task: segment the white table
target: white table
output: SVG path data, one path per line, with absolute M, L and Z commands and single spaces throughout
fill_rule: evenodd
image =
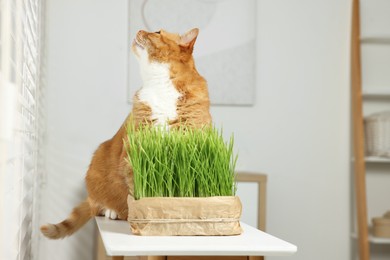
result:
M 244 223 L 240 223 L 244 231 L 241 235 L 235 236 L 139 236 L 131 234 L 129 222 L 117 220 L 111 220 L 104 217 L 96 217 L 96 222 L 98 226 L 107 254 L 111 256 L 288 256 L 294 254 L 297 250 L 296 246 L 252 227 Z M 161 260 L 167 258 L 157 258 Z

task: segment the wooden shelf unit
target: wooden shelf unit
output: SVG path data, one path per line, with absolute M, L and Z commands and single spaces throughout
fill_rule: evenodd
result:
M 364 89 L 362 85 L 361 44 L 381 44 L 390 45 L 390 35 L 375 35 L 364 37 L 360 36 L 360 0 L 353 0 L 352 13 L 351 55 L 351 84 L 352 106 L 352 121 L 353 143 L 353 154 L 355 197 L 357 221 L 357 232 L 351 235 L 358 240 L 359 260 L 370 260 L 370 244 L 390 244 L 390 238 L 380 238 L 373 236 L 369 233 L 370 228 L 368 222 L 366 183 L 366 165 L 377 164 L 390 163 L 390 159 L 372 156 L 366 157 L 365 154 L 363 98 L 373 98 L 386 99 L 390 98 L 390 86 L 386 87 L 372 87 Z
M 367 43 L 370 44 L 390 44 L 390 35 L 371 35 L 373 36 L 368 36 L 362 37 L 360 38 L 360 42 L 363 44 Z
M 373 244 L 390 244 L 390 238 L 381 238 L 373 236 L 374 235 L 369 235 L 368 238 L 369 242 Z M 350 236 L 353 236 L 351 237 L 357 239 L 358 237 L 356 233 L 354 233 Z
M 365 157 L 366 164 L 367 163 L 390 163 L 390 158 L 386 158 L 371 156 L 367 156 L 369 157 Z
M 377 87 L 379 88 L 370 88 L 366 90 L 363 90 L 362 93 L 363 97 L 369 97 L 386 98 L 390 98 L 390 87 L 388 88 L 383 88 Z
M 356 198 L 357 224 L 357 235 L 359 250 L 359 255 L 361 260 L 366 260 L 370 259 L 370 247 L 368 237 L 367 202 L 366 189 L 364 143 L 364 129 L 362 95 L 362 73 L 361 68 L 360 39 L 360 5 L 359 0 L 353 0 L 352 13 L 352 24 L 351 47 L 351 83 L 352 105 L 353 148 L 354 156 L 354 177 Z

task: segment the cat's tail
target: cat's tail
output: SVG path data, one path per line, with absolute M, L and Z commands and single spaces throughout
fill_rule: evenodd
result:
M 84 225 L 92 217 L 90 203 L 86 200 L 73 209 L 72 213 L 70 214 L 68 218 L 61 222 L 57 224 L 48 224 L 41 226 L 40 230 L 41 230 L 42 234 L 49 238 L 54 239 L 58 239 L 63 238 L 72 234 Z

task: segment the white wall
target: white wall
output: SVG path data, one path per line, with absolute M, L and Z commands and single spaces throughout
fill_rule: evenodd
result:
M 127 31 L 126 1 L 92 0 L 47 0 L 47 107 L 48 111 L 47 134 L 47 184 L 44 193 L 46 200 L 42 209 L 42 223 L 60 221 L 68 215 L 73 207 L 86 197 L 84 178 L 92 154 L 99 144 L 113 135 L 117 130 L 126 116 L 130 108 L 126 101 Z M 51 259 L 66 260 L 92 260 L 94 239 L 94 224 L 91 220 L 89 225 L 72 237 L 57 241 L 52 241 L 42 238 L 41 243 L 39 260 Z
M 309 260 L 314 259 L 350 259 L 350 232 L 349 135 L 349 51 L 350 1 L 262 0 L 258 3 L 257 32 L 258 37 L 256 105 L 252 107 L 212 107 L 212 114 L 217 125 L 223 125 L 225 133 L 234 132 L 239 153 L 239 169 L 266 172 L 269 177 L 268 188 L 267 231 L 299 246 L 298 253 L 289 259 Z M 126 12 L 127 5 L 126 0 L 115 1 L 103 0 L 48 0 L 48 43 L 48 110 L 47 169 L 49 175 L 44 193 L 47 201 L 43 210 L 42 222 L 62 220 L 85 195 L 83 178 L 92 153 L 99 143 L 113 135 L 131 108 L 126 102 L 127 27 Z M 42 239 L 40 260 L 50 259 L 54 254 L 57 259 L 91 259 L 93 223 L 74 236 L 61 241 L 49 241 Z

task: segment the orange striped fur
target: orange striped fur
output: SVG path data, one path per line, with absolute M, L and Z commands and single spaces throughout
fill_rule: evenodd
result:
M 132 179 L 132 171 L 125 159 L 127 155 L 122 141 L 126 136 L 125 126 L 130 120 L 134 120 L 135 124 L 161 124 L 165 122 L 171 127 L 184 123 L 196 127 L 211 124 L 211 117 L 209 111 L 210 105 L 206 81 L 196 70 L 192 54 L 196 38 L 198 34 L 198 29 L 193 29 L 183 35 L 169 33 L 163 30 L 153 33 L 142 31 L 138 32 L 132 47 L 134 53 L 140 60 L 141 73 L 144 77 L 144 84 L 134 97 L 132 111 L 118 131 L 111 139 L 101 144 L 95 152 L 86 175 L 86 183 L 88 194 L 88 198 L 74 209 L 67 219 L 57 224 L 48 224 L 41 227 L 42 232 L 47 238 L 56 239 L 71 235 L 86 223 L 91 217 L 103 214 L 108 209 L 115 211 L 117 218 L 126 219 L 128 214 L 127 201 L 127 195 L 132 193 Z M 165 91 L 171 93 L 166 96 L 172 100 L 162 100 L 165 96 Z M 161 104 L 167 104 L 170 108 L 161 107 Z

